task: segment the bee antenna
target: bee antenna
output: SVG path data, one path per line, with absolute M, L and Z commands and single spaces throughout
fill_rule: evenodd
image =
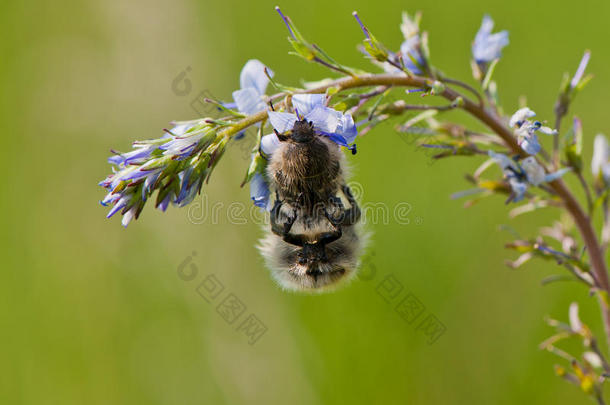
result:
M 272 101 L 270 100 L 269 99 L 269 103 L 268 103 L 271 109 L 271 110 L 275 112 L 274 106 Z

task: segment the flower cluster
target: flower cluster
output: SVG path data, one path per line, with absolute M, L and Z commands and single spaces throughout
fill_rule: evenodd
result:
M 126 227 L 132 219 L 138 218 L 145 204 L 155 191 L 158 191 L 155 206 L 165 212 L 170 202 L 181 207 L 191 202 L 200 190 L 203 183 L 209 176 L 223 152 L 227 142 L 226 138 L 218 138 L 216 126 L 203 119 L 189 122 L 179 123 L 158 139 L 134 142 L 132 151 L 125 153 L 117 153 L 109 158 L 108 162 L 114 165 L 113 173 L 100 183 L 108 192 L 100 204 L 111 207 L 108 218 L 120 211 L 123 216 L 122 223 Z

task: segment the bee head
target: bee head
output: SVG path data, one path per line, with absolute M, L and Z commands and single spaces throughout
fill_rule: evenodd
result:
M 320 243 L 304 243 L 302 250 L 298 254 L 298 260 L 299 264 L 312 264 L 318 262 L 326 262 L 327 260 L 326 252 L 324 244 Z
M 299 143 L 305 143 L 309 142 L 313 140 L 315 135 L 313 124 L 313 122 L 304 119 L 299 121 L 295 122 L 293 129 L 292 128 L 291 138 L 294 142 Z

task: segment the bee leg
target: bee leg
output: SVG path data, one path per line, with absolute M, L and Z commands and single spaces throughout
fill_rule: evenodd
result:
M 279 217 L 282 204 L 282 200 L 276 199 L 275 203 L 270 215 L 271 229 L 273 233 L 281 237 L 286 242 L 298 246 L 302 246 L 305 241 L 301 235 L 296 235 L 290 234 L 291 228 L 295 221 L 297 216 L 296 211 L 293 211 L 293 215 L 287 217 L 287 221 L 283 223 L 278 222 Z
M 336 205 L 340 207 L 341 214 L 339 219 L 333 216 L 324 207 L 324 215 L 328 220 L 333 229 L 333 230 L 329 232 L 325 232 L 321 233 L 318 237 L 318 242 L 324 245 L 335 241 L 341 237 L 342 233 L 341 224 L 343 223 L 345 215 L 345 211 L 343 209 L 343 205 L 339 198 L 333 197 L 335 198 L 331 198 L 331 202 Z
M 342 186 L 342 190 L 347 198 L 351 208 L 345 211 L 344 219 L 342 223 L 344 225 L 352 225 L 358 222 L 361 216 L 361 210 L 350 189 L 347 185 Z
M 329 199 L 329 202 L 333 207 L 334 214 L 338 212 L 338 215 L 334 215 L 328 212 L 325 205 L 323 211 L 325 216 L 333 226 L 336 226 L 344 223 L 346 213 L 341 199 L 335 196 L 331 196 Z
M 323 246 L 339 239 L 342 235 L 342 231 L 340 226 L 335 226 L 335 230 L 334 231 L 321 233 L 319 236 L 318 242 L 322 244 Z

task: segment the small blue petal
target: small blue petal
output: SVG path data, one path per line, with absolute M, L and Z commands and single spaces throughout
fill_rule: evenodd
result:
M 112 156 L 108 158 L 108 162 L 114 164 L 118 165 L 122 163 L 125 165 L 127 165 L 138 159 L 143 159 L 149 157 L 152 152 L 158 147 L 154 145 L 139 147 L 129 152 L 123 154 L 117 155 Z
M 114 214 L 124 208 L 127 204 L 127 200 L 124 198 L 123 198 L 117 202 L 109 212 L 107 215 L 107 218 L 109 218 L 113 216 Z
M 228 109 L 235 109 L 237 108 L 237 104 L 234 102 L 230 103 L 226 102 L 228 103 L 222 103 L 222 106 Z
M 277 112 L 269 111 L 268 114 L 269 120 L 274 129 L 281 134 L 285 133 L 289 131 L 293 128 L 297 118 L 295 114 L 281 112 Z
M 280 141 L 275 133 L 274 133 L 263 136 L 261 139 L 261 149 L 263 153 L 269 156 L 273 154 L 276 149 L 280 146 Z
M 541 145 L 539 144 L 537 136 L 533 134 L 524 139 L 521 144 L 522 149 L 526 152 L 531 155 L 536 155 L 541 149 Z
M 194 125 L 190 124 L 183 124 L 175 126 L 169 131 L 173 134 L 173 135 L 178 137 L 183 135 Z
M 137 208 L 135 205 L 134 207 L 130 208 L 123 216 L 121 223 L 122 223 L 123 227 L 127 227 L 128 225 L 135 216 L 135 215 Z
M 349 146 L 347 140 L 341 135 L 334 133 L 330 134 L 328 134 L 329 139 L 341 146 L 347 147 Z
M 181 184 L 181 188 L 178 196 L 174 202 L 177 204 L 179 204 L 188 196 L 190 188 L 188 185 L 192 171 L 193 171 L 191 167 L 185 171 L 181 173 L 180 174 Z
M 171 199 L 171 191 L 161 202 L 158 207 L 162 212 L 165 212 L 168 206 Z
M 269 79 L 265 73 L 265 65 L 258 60 L 252 59 L 245 64 L 240 74 L 240 85 L 241 89 L 252 88 L 256 90 L 259 96 L 265 94 Z M 272 78 L 275 74 L 269 69 L 266 69 Z
M 316 108 L 325 106 L 326 98 L 325 94 L 295 94 L 292 98 L 292 103 L 294 108 L 298 111 L 300 115 L 305 116 L 311 112 Z
M 341 134 L 345 139 L 347 143 L 353 143 L 357 135 L 357 128 L 352 117 L 350 113 L 342 115 L 341 120 L 337 129 L 337 133 Z
M 114 155 L 108 158 L 108 163 L 118 165 L 124 162 L 125 158 L 124 159 L 123 155 Z
M 266 109 L 266 103 L 262 100 L 261 95 L 255 88 L 250 87 L 239 90 L 233 92 L 233 97 L 239 111 L 245 114 L 250 115 L 254 114 L 258 112 Z
M 553 173 L 547 174 L 544 179 L 545 182 L 551 182 L 557 179 L 558 179 L 571 170 L 571 168 L 563 168 Z
M 481 63 L 490 62 L 496 59 L 500 58 L 502 49 L 509 43 L 508 31 L 502 31 L 498 33 L 491 34 L 494 24 L 493 20 L 487 15 L 485 14 L 481 27 L 477 33 L 472 48 L 473 56 L 476 62 Z
M 316 130 L 328 133 L 332 133 L 336 132 L 342 118 L 342 113 L 333 109 L 328 107 L 319 106 L 314 109 L 306 114 L 304 118 L 313 123 Z
M 514 178 L 512 178 L 509 182 L 512 189 L 515 195 L 513 202 L 517 202 L 521 201 L 524 197 L 528 187 L 527 183 L 521 182 Z
M 423 58 L 419 51 L 420 41 L 419 36 L 417 35 L 410 38 L 402 43 L 400 50 L 402 58 L 404 64 L 407 69 L 415 74 L 421 74 L 422 72 L 420 66 L 423 66 L 424 62 Z M 415 59 L 416 63 L 412 60 Z
M 260 173 L 256 173 L 252 179 L 250 183 L 250 190 L 251 198 L 254 204 L 259 207 L 266 209 L 268 209 L 269 203 L 269 197 L 270 193 L 269 188 L 263 177 Z

